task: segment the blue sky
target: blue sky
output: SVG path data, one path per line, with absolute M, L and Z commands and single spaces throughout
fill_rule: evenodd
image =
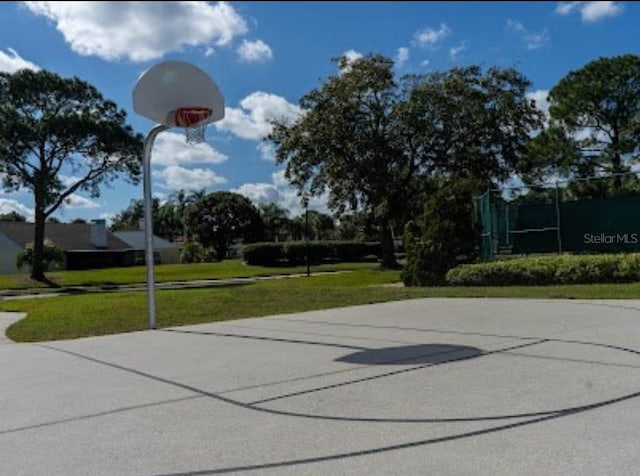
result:
M 153 192 L 163 200 L 180 188 L 238 191 L 256 202 L 274 201 L 296 213 L 300 211 L 298 197 L 287 184 L 260 136 L 269 131 L 269 120 L 275 117 L 294 119 L 300 111 L 297 105 L 301 96 L 337 70 L 331 58 L 346 54 L 382 53 L 395 58 L 397 74 L 447 69 L 455 65 L 515 66 L 533 82 L 530 93 L 544 109 L 546 92 L 568 73 L 601 56 L 640 54 L 639 34 L 640 5 L 629 2 L 298 2 L 1 2 L 0 7 L 0 71 L 14 71 L 21 67 L 48 69 L 64 76 L 77 76 L 90 83 L 128 112 L 128 123 L 144 135 L 153 124 L 132 112 L 131 91 L 139 74 L 153 64 L 168 59 L 186 60 L 204 69 L 214 78 L 226 99 L 226 119 L 207 129 L 205 144 L 189 149 L 178 129 L 160 135 L 153 153 Z M 62 220 L 108 218 L 142 195 L 142 187 L 118 182 L 95 199 L 79 194 L 55 215 Z M 10 194 L 0 192 L 0 214 L 14 209 L 31 217 L 34 199 L 26 190 Z M 325 196 L 312 200 L 312 208 L 325 211 Z

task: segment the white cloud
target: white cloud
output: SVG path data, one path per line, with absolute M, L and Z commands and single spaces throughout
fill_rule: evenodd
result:
M 572 1 L 570 2 L 559 2 L 556 8 L 556 13 L 563 15 L 568 15 L 576 11 L 579 11 L 583 22 L 596 22 L 608 17 L 613 17 L 621 14 L 623 10 L 623 6 L 621 2 L 611 1 Z
M 129 59 L 133 61 L 146 61 L 159 58 L 169 52 L 182 51 L 184 47 L 209 45 L 220 46 L 228 45 L 236 36 L 244 33 L 248 30 L 246 22 L 231 5 L 221 1 L 214 5 L 208 2 L 189 1 L 183 2 L 25 2 L 26 7 L 34 13 L 52 20 L 74 52 L 82 55 L 99 57 L 106 60 Z
M 424 60 L 420 62 L 420 66 L 425 67 L 427 67 L 430 63 L 431 62 L 427 59 Z
M 530 92 L 526 94 L 526 97 L 535 101 L 536 108 L 541 111 L 544 115 L 544 128 L 548 128 L 549 118 L 549 106 L 550 106 L 548 98 L 549 90 L 535 90 L 537 91 Z
M 363 57 L 363 54 L 353 49 L 349 49 L 351 50 L 345 51 L 342 55 L 342 56 L 346 57 L 348 63 L 351 63 Z
M 240 194 L 248 198 L 256 204 L 267 203 L 280 203 L 282 198 L 282 197 L 278 189 L 273 184 L 263 183 L 245 183 L 239 187 L 230 191 Z
M 534 32 L 527 29 L 521 22 L 510 19 L 508 19 L 506 25 L 508 30 L 518 34 L 527 46 L 527 50 L 534 50 L 539 48 L 548 44 L 550 40 L 549 34 L 546 28 L 538 32 Z
M 526 94 L 526 97 L 535 101 L 536 107 L 546 115 L 548 115 L 549 109 L 549 102 L 548 98 L 549 90 L 537 90 Z
M 164 132 L 158 135 L 152 154 L 151 161 L 152 165 L 166 166 L 196 164 L 218 164 L 228 160 L 228 157 L 215 149 L 212 146 L 205 142 L 191 146 L 186 144 L 184 135 L 179 133 L 171 132 Z
M 289 181 L 288 180 L 285 175 L 285 170 L 282 170 L 272 173 L 271 178 L 272 176 L 272 182 L 278 187 L 289 187 L 290 185 Z
M 608 1 L 594 1 L 590 2 L 586 2 L 584 6 L 581 9 L 581 17 L 584 22 L 595 22 L 608 17 L 613 17 L 622 13 L 623 9 L 622 4 L 618 2 Z
M 556 13 L 560 14 L 561 15 L 567 15 L 569 14 L 577 8 L 583 2 L 575 1 L 562 1 L 564 2 L 559 2 L 557 6 L 556 7 Z
M 12 48 L 7 48 L 7 53 L 6 53 L 0 49 L 0 72 L 13 73 L 21 69 L 30 69 L 35 71 L 39 71 L 40 67 L 33 63 L 23 58 Z
M 259 152 L 262 159 L 266 161 L 275 162 L 276 159 L 275 154 L 275 147 L 272 143 L 264 142 L 260 142 L 256 147 Z
M 205 189 L 212 186 L 226 182 L 226 180 L 211 170 L 198 168 L 194 169 L 187 169 L 176 165 L 172 165 L 160 171 L 157 175 L 164 179 L 164 183 L 160 185 L 164 188 L 172 190 L 196 190 Z
M 549 43 L 549 35 L 546 29 L 543 29 L 540 33 L 531 32 L 524 36 L 524 39 L 527 45 L 527 50 L 534 50 L 539 48 Z
M 104 212 L 100 214 L 99 213 L 99 218 L 105 220 L 106 222 L 106 226 L 109 227 L 112 225 L 115 218 L 117 214 L 116 213 L 108 212 Z
M 238 46 L 237 52 L 241 60 L 245 62 L 257 62 L 269 60 L 273 58 L 273 52 L 269 45 L 260 40 L 251 41 L 244 39 L 239 47 Z
M 402 47 L 398 48 L 397 53 L 395 58 L 395 62 L 397 67 L 402 67 L 409 60 L 410 56 L 409 48 L 405 47 Z
M 12 212 L 16 212 L 26 217 L 27 221 L 34 221 L 34 209 L 30 208 L 15 200 L 11 199 L 0 198 L 0 214 L 7 214 Z
M 513 31 L 522 33 L 527 31 L 521 22 L 510 19 L 508 19 L 506 25 L 507 23 L 507 28 Z
M 340 67 L 340 74 L 348 72 L 351 68 L 352 64 L 359 59 L 363 58 L 364 56 L 363 54 L 353 49 L 343 52 L 341 56 L 345 58 L 345 62 L 343 67 Z
M 451 60 L 453 61 L 457 60 L 459 54 L 467 50 L 467 44 L 466 42 L 462 42 L 459 46 L 455 47 L 451 47 L 449 50 L 449 55 Z
M 272 129 L 271 120 L 295 121 L 303 111 L 296 105 L 290 103 L 282 97 L 273 94 L 257 91 L 244 98 L 240 103 L 240 108 L 225 108 L 225 119 L 215 123 L 216 129 L 230 132 L 240 138 L 250 140 L 260 140 L 269 134 Z
M 59 174 L 58 177 L 62 183 L 64 187 L 69 187 L 75 184 L 79 181 L 82 180 L 82 177 L 74 176 L 68 176 L 63 174 Z
M 273 172 L 271 178 L 273 183 L 246 183 L 239 187 L 230 191 L 246 196 L 246 197 L 256 204 L 267 203 L 275 203 L 289 211 L 292 218 L 305 212 L 295 188 L 291 187 L 284 175 L 284 171 Z M 325 213 L 330 212 L 327 205 L 328 199 L 328 193 L 318 197 L 311 197 L 309 204 L 309 209 Z
M 432 47 L 452 34 L 452 30 L 444 23 L 441 23 L 438 29 L 431 28 L 427 28 L 417 31 L 414 35 L 414 42 L 419 46 Z
M 65 199 L 64 204 L 65 209 L 81 209 L 100 208 L 100 205 L 94 201 L 74 193 Z
M 205 57 L 209 57 L 213 55 L 215 53 L 215 49 L 209 46 L 208 45 L 205 49 L 204 53 Z

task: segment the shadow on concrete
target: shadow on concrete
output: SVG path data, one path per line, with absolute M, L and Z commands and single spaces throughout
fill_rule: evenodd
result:
M 483 354 L 481 350 L 475 347 L 446 344 L 421 344 L 415 345 L 382 348 L 378 349 L 369 349 L 352 353 L 334 360 L 338 362 L 368 365 L 404 365 L 427 364 L 437 364 L 452 361 L 453 355 L 456 359 L 467 359 L 479 356 Z

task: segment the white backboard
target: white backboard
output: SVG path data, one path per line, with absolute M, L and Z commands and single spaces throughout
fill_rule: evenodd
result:
M 180 61 L 167 61 L 155 65 L 144 72 L 139 78 L 133 90 L 133 108 L 136 113 L 154 121 L 171 127 L 175 126 L 173 111 L 183 107 L 206 107 L 212 109 L 212 114 L 207 118 L 207 122 L 213 122 L 221 120 L 224 116 L 224 100 L 217 86 L 210 76 L 199 68 L 191 64 Z

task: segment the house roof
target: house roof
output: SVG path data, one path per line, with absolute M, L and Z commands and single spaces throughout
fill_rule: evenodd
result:
M 145 232 L 141 230 L 127 231 L 129 230 L 123 230 L 121 231 L 117 231 L 113 233 L 119 239 L 128 244 L 131 248 L 138 249 L 145 249 Z M 154 249 L 175 248 L 179 248 L 179 246 L 169 241 L 154 235 L 153 240 L 153 245 Z
M 91 243 L 90 234 L 90 225 L 85 223 L 73 223 L 69 224 L 59 223 L 47 223 L 45 227 L 45 237 L 66 251 L 75 250 L 95 250 L 100 249 Z M 34 239 L 35 226 L 33 223 L 17 222 L 0 222 L 0 233 L 21 246 L 24 247 Z M 129 249 L 132 247 L 118 238 L 108 231 L 106 231 L 107 239 L 107 249 L 112 250 L 120 250 Z

